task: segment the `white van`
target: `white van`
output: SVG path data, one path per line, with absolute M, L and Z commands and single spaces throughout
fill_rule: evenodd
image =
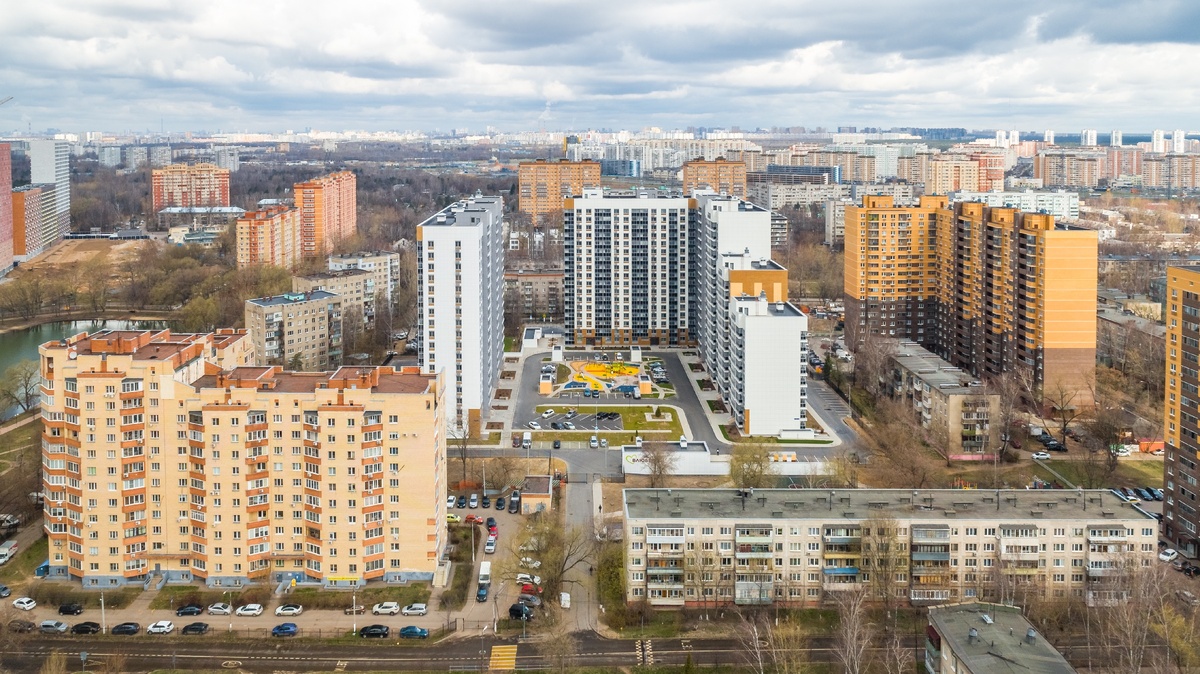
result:
M 560 605 L 562 609 L 569 609 L 571 604 L 571 597 L 569 593 L 565 592 L 560 592 Z
M 6 563 L 16 556 L 19 548 L 18 542 L 10 540 L 0 545 L 0 564 Z

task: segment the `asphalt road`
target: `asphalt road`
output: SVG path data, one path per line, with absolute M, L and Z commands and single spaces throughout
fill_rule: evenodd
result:
M 830 449 L 830 453 L 845 451 L 860 451 L 861 443 L 858 435 L 844 420 L 851 412 L 849 405 L 823 380 L 819 380 L 809 376 L 808 381 L 808 405 L 827 427 L 826 431 L 842 439 L 842 445 Z

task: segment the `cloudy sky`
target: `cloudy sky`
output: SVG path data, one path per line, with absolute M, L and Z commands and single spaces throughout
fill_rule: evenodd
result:
M 559 129 L 712 126 L 950 126 L 1033 129 L 1190 129 L 1200 100 L 1200 2 L 1185 0 L 600 0 L 7 0 L 0 21 L 0 98 L 15 97 L 0 109 L 0 131 L 54 128 L 69 130 L 209 130 L 360 129 Z

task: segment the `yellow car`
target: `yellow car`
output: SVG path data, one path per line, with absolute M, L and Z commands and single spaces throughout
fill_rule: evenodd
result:
M 447 514 L 447 523 L 458 523 L 462 521 L 461 515 L 453 514 Z

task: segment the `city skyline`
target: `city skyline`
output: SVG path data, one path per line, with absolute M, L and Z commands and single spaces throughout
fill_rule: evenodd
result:
M 1175 3 L 1110 2 L 1098 7 L 1078 1 L 978 7 L 936 0 L 903 6 L 863 0 L 819 8 L 762 2 L 739 7 L 737 16 L 715 2 L 681 1 L 646 6 L 620 3 L 581 7 L 541 1 L 502 6 L 468 2 L 288 3 L 287 12 L 255 3 L 214 2 L 201 5 L 114 0 L 89 3 L 67 0 L 21 6 L 0 29 L 1 97 L 15 97 L 0 109 L 0 133 L 36 129 L 135 131 L 145 130 L 274 131 L 311 128 L 506 130 L 713 126 L 963 126 L 971 128 L 1184 128 L 1198 96 L 1184 84 L 1200 47 L 1186 29 L 1200 20 L 1200 9 Z

